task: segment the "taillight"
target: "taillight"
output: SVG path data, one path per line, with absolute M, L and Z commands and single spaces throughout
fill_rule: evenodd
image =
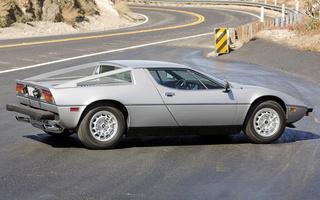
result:
M 50 91 L 42 90 L 43 98 L 49 101 L 52 101 L 53 100 L 52 95 Z
M 25 93 L 24 88 L 26 87 L 22 84 L 16 84 L 16 92 L 24 94 Z

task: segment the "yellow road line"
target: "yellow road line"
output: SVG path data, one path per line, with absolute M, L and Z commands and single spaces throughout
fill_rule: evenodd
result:
M 198 20 L 192 23 L 177 26 L 160 28 L 156 29 L 152 29 L 136 31 L 127 32 L 110 34 L 93 36 L 81 37 L 71 38 L 67 39 L 53 40 L 36 42 L 26 43 L 15 44 L 7 45 L 0 46 L 0 48 L 14 47 L 23 46 L 35 45 L 42 44 L 46 44 L 53 43 L 70 41 L 81 40 L 98 38 L 114 36 L 127 35 L 131 34 L 142 33 L 158 31 L 164 30 L 175 29 L 190 26 L 192 26 L 203 22 L 206 19 L 201 15 L 196 13 L 185 11 L 169 9 L 157 8 L 136 7 L 135 7 L 130 7 L 132 8 L 145 9 L 156 10 L 160 10 L 174 12 L 178 12 L 192 15 L 198 17 Z

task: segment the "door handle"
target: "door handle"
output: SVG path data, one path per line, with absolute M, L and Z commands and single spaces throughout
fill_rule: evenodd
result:
M 175 93 L 173 92 L 167 92 L 166 91 L 165 96 L 170 97 L 176 96 L 175 95 Z

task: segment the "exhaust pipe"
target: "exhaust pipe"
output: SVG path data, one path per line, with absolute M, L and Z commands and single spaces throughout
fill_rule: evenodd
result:
M 59 133 L 63 131 L 64 130 L 60 127 L 49 125 L 43 125 L 43 130 L 48 131 L 48 132 Z
M 15 116 L 16 120 L 20 122 L 30 123 L 30 118 L 27 117 Z

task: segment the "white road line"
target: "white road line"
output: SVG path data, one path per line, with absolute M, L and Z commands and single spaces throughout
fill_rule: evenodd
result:
M 211 32 L 210 33 L 206 33 L 202 34 L 178 38 L 167 40 L 151 43 L 139 45 L 112 50 L 95 53 L 79 56 L 63 59 L 53 61 L 39 64 L 29 66 L 18 68 L 1 71 L 0 70 L 0 74 L 2 74 L 17 71 L 28 69 L 35 68 L 47 65 L 59 63 L 73 60 L 90 57 L 106 54 L 118 52 L 128 50 L 144 47 L 160 44 L 170 42 L 187 39 L 199 37 L 208 35 L 212 35 L 215 33 Z
M 196 35 L 178 38 L 167 40 L 151 43 L 139 45 L 112 50 L 95 53 L 79 56 L 63 59 L 53 61 L 39 64 L 29 66 L 18 68 L 1 71 L 0 70 L 0 74 L 2 74 L 17 71 L 28 69 L 35 68 L 47 65 L 59 63 L 73 60 L 101 55 L 106 54 L 118 52 L 128 50 L 144 47 L 160 44 L 165 43 L 181 40 L 183 40 L 193 38 L 210 35 L 214 35 L 213 31 L 209 33 L 207 33 Z M 221 10 L 226 10 L 230 11 L 239 12 L 251 15 L 256 17 L 260 19 L 260 16 L 253 14 L 249 12 L 243 11 L 234 10 L 222 9 L 218 9 Z M 147 16 L 145 16 L 147 20 L 148 20 Z

